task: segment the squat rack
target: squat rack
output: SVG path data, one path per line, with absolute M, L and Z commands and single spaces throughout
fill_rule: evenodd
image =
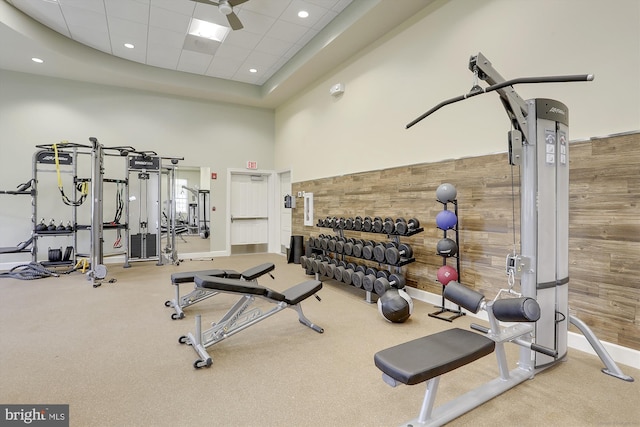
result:
M 132 158 L 154 156 L 161 165 L 163 160 L 170 160 L 172 166 L 163 167 L 169 174 L 174 170 L 173 166 L 185 158 L 171 157 L 161 157 L 151 151 L 141 152 L 130 146 L 105 147 L 94 137 L 89 137 L 90 145 L 63 142 L 59 144 L 36 145 L 40 150 L 34 154 L 33 169 L 33 189 L 30 193 L 33 198 L 32 208 L 33 242 L 33 261 L 37 263 L 37 238 L 39 234 L 37 230 L 37 194 L 38 172 L 53 170 L 38 168 L 39 163 L 55 164 L 58 175 L 58 186 L 65 204 L 72 206 L 72 225 L 70 230 L 65 230 L 65 234 L 72 235 L 74 252 L 77 247 L 77 230 L 90 230 L 90 248 L 87 261 L 79 258 L 88 256 L 76 253 L 70 261 L 77 268 L 82 264 L 83 268 L 88 268 L 87 275 L 95 287 L 99 286 L 99 280 L 106 278 L 107 270 L 103 263 L 104 259 L 104 229 L 112 229 L 125 230 L 124 252 L 109 255 L 125 255 L 124 268 L 129 266 L 130 245 L 129 222 L 129 163 Z M 126 220 L 124 224 L 112 223 L 104 224 L 104 182 L 124 185 L 124 211 Z M 104 177 L 104 156 L 122 157 L 126 159 L 126 175 L 124 179 L 110 179 Z M 77 207 L 81 205 L 90 193 L 91 201 L 91 225 L 81 225 L 77 223 Z M 77 178 L 77 159 L 79 154 L 91 155 L 91 172 L 89 178 Z M 64 193 L 60 173 L 70 173 L 73 177 L 73 198 L 69 199 Z M 162 204 L 160 172 L 158 173 L 158 210 L 161 211 Z M 177 260 L 174 235 L 170 246 L 172 262 Z M 168 201 L 174 205 L 173 188 L 173 180 L 170 180 Z M 164 265 L 158 238 L 158 265 Z M 60 171 L 60 163 L 71 166 L 70 170 Z M 175 233 L 175 227 L 168 227 L 167 231 L 169 240 L 170 233 Z M 82 188 L 81 195 L 77 200 L 79 188 Z M 157 228 L 160 232 L 160 223 Z M 90 186 L 90 191 L 85 187 Z

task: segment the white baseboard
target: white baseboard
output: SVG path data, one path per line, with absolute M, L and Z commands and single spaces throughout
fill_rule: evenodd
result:
M 615 362 L 640 370 L 640 351 L 625 347 L 612 343 L 601 341 L 603 346 Z M 597 356 L 591 345 L 585 337 L 581 334 L 570 332 L 568 334 L 568 346 L 573 349 Z M 441 295 L 438 295 L 411 287 L 404 288 L 410 296 L 414 299 L 439 306 L 441 306 L 442 300 Z M 488 321 L 485 311 L 477 314 L 462 310 L 469 316 Z M 457 307 L 447 301 L 446 308 L 457 309 Z

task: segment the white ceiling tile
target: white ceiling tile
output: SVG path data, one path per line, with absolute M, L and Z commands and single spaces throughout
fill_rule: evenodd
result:
M 232 78 L 242 64 L 243 64 L 244 60 L 237 60 L 230 58 L 226 58 L 223 60 L 213 60 L 206 72 L 206 75 L 222 78 L 228 79 Z
M 168 11 L 179 13 L 179 14 L 191 16 L 194 10 L 197 3 L 193 1 L 185 0 L 150 0 L 151 7 L 160 8 L 164 9 Z
M 328 9 L 319 6 L 302 0 L 293 0 L 289 6 L 280 17 L 280 19 L 289 22 L 309 28 L 312 27 L 327 13 Z M 298 13 L 302 10 L 308 11 L 309 15 L 307 18 L 302 18 L 298 17 Z
M 247 10 L 244 10 L 237 14 L 244 26 L 244 29 L 241 31 L 245 31 L 257 34 L 265 34 L 273 26 L 276 21 L 276 19 L 272 17 Z
M 105 0 L 105 5 L 108 17 L 115 17 L 147 25 L 149 20 L 149 4 L 137 1 L 125 0 Z
M 35 0 L 12 0 L 13 5 L 41 23 L 78 42 L 125 59 L 158 67 L 256 84 L 262 84 L 285 64 L 353 0 L 251 0 L 233 8 L 245 28 L 230 33 L 222 44 L 211 45 L 196 38 L 186 37 L 192 18 L 229 26 L 227 19 L 216 6 L 188 0 L 58 0 L 59 4 L 53 1 Z M 297 12 L 304 8 L 310 13 L 310 17 L 303 20 L 297 17 Z M 135 49 L 126 49 L 124 43 L 135 44 Z M 251 67 L 258 69 L 258 73 L 248 73 Z
M 319 32 L 321 30 L 326 26 L 336 17 L 337 17 L 338 13 L 332 10 L 329 10 L 317 21 L 313 27 L 313 28 Z
M 176 48 L 181 49 L 183 45 L 186 34 L 185 32 L 177 32 L 158 27 L 150 26 L 148 30 L 148 37 L 147 42 L 148 46 L 159 47 L 165 46 L 169 48 Z
M 206 54 L 184 50 L 183 50 L 178 63 L 177 70 L 197 74 L 204 74 L 209 66 L 213 57 L 214 56 Z
M 268 37 L 264 37 L 261 41 L 254 49 L 258 52 L 266 53 L 268 54 L 278 56 L 282 56 L 292 47 L 293 43 L 286 41 L 275 39 Z
M 240 62 L 244 62 L 249 55 L 252 51 L 251 49 L 247 49 L 240 47 L 228 45 L 224 43 L 218 48 L 215 56 L 217 60 L 234 60 Z
M 190 16 L 172 12 L 166 9 L 153 6 L 156 0 L 152 0 L 150 11 L 150 16 L 149 25 L 166 29 L 173 31 L 182 32 L 186 35 L 191 20 Z
M 266 34 L 268 36 L 277 39 L 287 41 L 294 43 L 307 32 L 307 28 L 296 24 L 284 21 L 277 21 L 272 27 Z
M 62 11 L 59 5 L 55 3 L 45 2 L 41 0 L 13 0 L 14 6 L 21 10 L 34 19 L 48 27 L 70 38 L 70 35 Z
M 66 15 L 67 8 L 77 8 L 93 12 L 104 13 L 105 9 L 104 2 L 103 0 L 57 0 Z
M 247 2 L 242 5 L 242 13 L 245 13 L 245 11 L 251 11 L 256 13 L 274 18 L 278 18 L 284 12 L 291 2 L 291 0 L 270 0 L 266 1 L 262 0 L 263 1 L 251 1 Z
M 148 29 L 147 25 L 123 19 L 115 17 L 108 17 L 108 24 L 109 32 L 112 36 L 116 35 L 121 38 L 130 37 L 136 40 L 142 40 L 146 43 Z
M 263 37 L 263 35 L 257 34 L 251 32 L 245 31 L 231 31 L 226 38 L 224 44 L 234 46 L 241 47 L 247 49 L 253 49 L 259 44 Z
M 149 46 L 147 49 L 147 56 L 146 63 L 152 66 L 174 70 L 176 69 L 182 50 L 181 48 L 170 47 L 159 45 L 154 46 Z

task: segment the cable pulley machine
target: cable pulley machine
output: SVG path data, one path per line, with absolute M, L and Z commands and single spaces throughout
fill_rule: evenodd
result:
M 515 91 L 512 85 L 519 84 L 592 81 L 595 77 L 590 74 L 541 77 L 528 77 L 505 80 L 493 67 L 491 63 L 481 52 L 470 58 L 469 69 L 474 73 L 474 83 L 469 93 L 443 101 L 405 126 L 407 130 L 444 106 L 489 92 L 497 92 L 512 124 L 512 129 L 508 134 L 508 159 L 511 166 L 520 166 L 520 252 L 515 251 L 506 257 L 506 269 L 511 289 L 515 280 L 519 278 L 522 296 L 536 299 L 540 306 L 540 319 L 535 323 L 533 339 L 536 344 L 555 350 L 556 357 L 522 347 L 518 366 L 540 369 L 550 366 L 566 357 L 569 324 L 576 326 L 589 342 L 606 367 L 602 372 L 627 381 L 634 380 L 622 372 L 587 325 L 568 312 L 569 261 L 568 256 L 569 224 L 569 109 L 561 102 L 551 99 L 537 99 L 523 100 Z M 478 85 L 478 80 L 486 81 L 490 86 L 483 88 Z

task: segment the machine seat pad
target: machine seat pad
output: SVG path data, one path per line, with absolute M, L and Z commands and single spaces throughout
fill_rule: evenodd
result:
M 377 352 L 374 356 L 375 365 L 388 376 L 404 384 L 411 385 L 423 382 L 458 368 L 493 352 L 495 345 L 494 341 L 476 332 L 455 328 L 420 338 Z
M 171 280 L 172 284 L 177 285 L 181 283 L 187 283 L 194 282 L 195 275 L 207 276 L 226 277 L 227 273 L 223 270 L 217 269 L 210 270 L 205 270 L 193 272 L 187 272 L 173 273 L 171 276 Z
M 250 268 L 242 272 L 241 275 L 245 280 L 254 280 L 259 277 L 274 270 L 276 266 L 272 263 L 266 263 Z
M 243 280 L 226 278 L 211 276 L 196 275 L 195 282 L 198 287 L 216 290 L 231 293 L 248 294 L 262 296 L 268 296 L 270 290 L 260 285 L 255 282 Z
M 322 289 L 322 282 L 317 280 L 307 280 L 296 285 L 282 292 L 284 296 L 283 301 L 291 305 L 297 304 Z

